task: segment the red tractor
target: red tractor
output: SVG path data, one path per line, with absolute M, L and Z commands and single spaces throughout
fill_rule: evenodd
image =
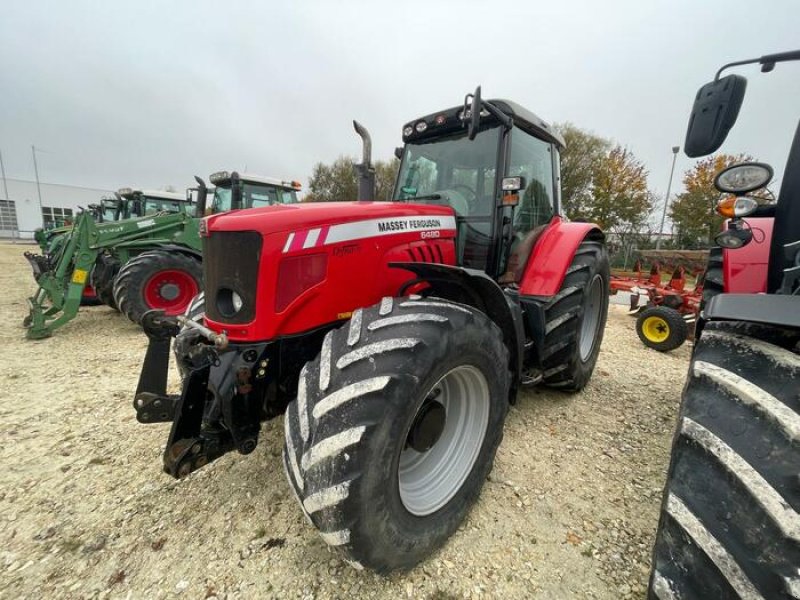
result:
M 694 351 L 683 396 L 654 551 L 649 598 L 800 598 L 800 127 L 796 128 L 777 202 L 767 201 L 752 194 L 768 185 L 773 170 L 763 163 L 741 163 L 719 172 L 714 183 L 720 192 L 731 195 L 719 203 L 717 212 L 729 218 L 710 255 Z M 698 157 L 717 151 L 736 120 L 744 97 L 746 79 L 738 75 L 719 76 L 727 67 L 760 62 L 763 72 L 770 72 L 779 61 L 800 60 L 800 50 L 732 63 L 721 68 L 713 82 L 702 87 L 696 96 L 685 143 L 687 156 Z
M 461 105 L 415 119 L 404 126 L 400 168 L 391 202 L 375 202 L 369 134 L 355 123 L 364 143 L 364 160 L 359 166 L 359 201 L 278 206 L 211 216 L 204 220 L 204 317 L 170 318 L 153 311 L 144 320 L 149 343 L 134 403 L 139 422 L 173 421 L 164 456 L 164 471 L 181 478 L 232 450 L 246 455 L 256 448 L 261 422 L 285 413 L 284 465 L 289 483 L 310 523 L 353 564 L 382 572 L 412 567 L 442 544 L 455 531 L 478 496 L 502 437 L 505 416 L 520 387 L 539 383 L 566 391 L 582 390 L 592 374 L 600 347 L 608 308 L 609 265 L 602 231 L 594 224 L 567 222 L 562 216 L 558 172 L 563 139 L 548 124 L 518 104 L 503 100 L 482 101 L 479 87 Z M 171 336 L 185 383 L 179 397 L 165 393 Z M 191 309 L 203 311 L 200 298 Z

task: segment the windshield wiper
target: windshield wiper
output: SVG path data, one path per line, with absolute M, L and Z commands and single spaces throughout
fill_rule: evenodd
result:
M 427 200 L 438 200 L 443 198 L 442 194 L 434 193 L 430 194 L 421 196 L 415 196 L 403 199 L 406 201 Z

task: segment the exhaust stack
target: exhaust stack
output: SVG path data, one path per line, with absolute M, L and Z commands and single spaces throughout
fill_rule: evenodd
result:
M 375 170 L 371 162 L 371 138 L 366 128 L 355 120 L 353 122 L 355 131 L 362 138 L 362 162 L 355 165 L 355 169 L 358 176 L 358 201 L 375 200 Z

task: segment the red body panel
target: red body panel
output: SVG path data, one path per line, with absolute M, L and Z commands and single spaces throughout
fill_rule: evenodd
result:
M 723 249 L 723 261 L 724 293 L 761 293 L 766 292 L 770 245 L 773 230 L 774 218 L 768 216 L 760 218 L 747 218 L 746 221 L 752 229 L 754 234 L 753 239 L 749 244 L 735 250 L 729 249 Z
M 400 203 L 376 202 L 344 202 L 275 206 L 217 215 L 207 218 L 208 235 L 213 236 L 215 231 L 259 231 L 263 237 L 258 277 L 256 316 L 250 323 L 234 325 L 206 320 L 208 326 L 217 331 L 227 330 L 230 340 L 240 342 L 267 340 L 308 331 L 329 323 L 348 318 L 354 309 L 375 304 L 383 297 L 395 295 L 402 284 L 414 277 L 411 272 L 388 267 L 389 262 L 428 262 L 454 265 L 456 261 L 455 244 L 456 231 L 454 213 L 450 207 Z M 321 254 L 327 256 L 326 274 L 320 282 L 301 293 L 280 312 L 274 312 L 279 269 L 282 259 Z
M 559 291 L 567 270 L 578 247 L 592 230 L 600 231 L 595 224 L 580 222 L 567 222 L 557 215 L 552 220 L 546 230 L 537 241 L 528 260 L 520 285 L 520 294 L 532 296 L 553 296 Z

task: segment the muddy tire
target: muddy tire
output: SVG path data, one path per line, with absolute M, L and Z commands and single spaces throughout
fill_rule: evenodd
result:
M 579 391 L 588 383 L 596 363 L 604 332 L 608 309 L 610 273 L 607 251 L 602 242 L 584 241 L 579 247 L 568 270 L 560 290 L 545 306 L 545 341 L 541 356 L 543 365 L 543 382 L 549 386 L 569 391 Z
M 115 277 L 120 268 L 110 269 L 103 269 L 96 265 L 92 270 L 90 274 L 90 284 L 94 289 L 97 299 L 102 303 L 116 310 L 119 310 L 114 298 L 113 290 Z
M 187 360 L 189 348 L 194 345 L 200 336 L 198 331 L 190 327 L 184 325 L 175 339 L 173 343 L 173 352 L 182 382 L 188 376 L 190 369 L 189 364 Z M 202 323 L 205 312 L 204 295 L 204 291 L 193 298 L 184 314 L 188 318 L 198 323 Z
M 800 589 L 800 488 L 798 474 L 800 459 L 800 333 L 744 322 L 709 322 L 697 343 L 682 401 L 655 544 L 649 598 L 796 598 Z
M 641 341 L 647 346 L 661 352 L 671 351 L 679 347 L 686 341 L 689 331 L 688 326 L 682 315 L 676 310 L 668 307 L 660 306 L 651 306 L 642 311 L 637 318 L 636 325 L 636 332 Z
M 368 567 L 380 573 L 411 568 L 441 546 L 454 533 L 477 498 L 494 461 L 509 403 L 510 376 L 507 352 L 500 329 L 482 313 L 466 306 L 435 299 L 385 299 L 378 306 L 356 311 L 349 324 L 327 334 L 319 357 L 302 368 L 297 399 L 290 403 L 285 418 L 284 464 L 289 482 L 310 522 L 320 531 L 323 540 L 340 551 L 356 568 Z
M 167 315 L 178 315 L 184 313 L 192 300 L 202 288 L 202 267 L 200 261 L 194 257 L 176 252 L 160 251 L 149 251 L 132 258 L 121 268 L 114 281 L 113 292 L 115 301 L 120 311 L 135 323 L 140 323 L 142 315 L 149 310 L 156 309 L 164 310 Z

